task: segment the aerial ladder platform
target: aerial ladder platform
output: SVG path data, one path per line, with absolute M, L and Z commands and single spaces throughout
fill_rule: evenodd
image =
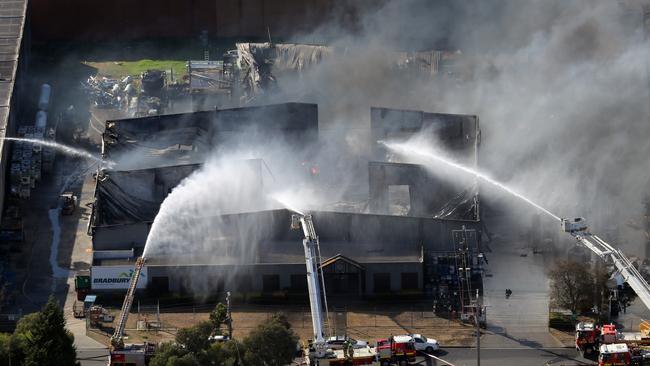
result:
M 586 247 L 606 262 L 611 262 L 615 267 L 624 280 L 634 290 L 638 297 L 644 304 L 650 310 L 650 286 L 633 264 L 620 250 L 615 248 L 599 237 L 589 232 L 588 227 L 584 218 L 576 218 L 572 220 L 568 219 L 561 219 L 562 229 L 576 238 L 578 242 Z
M 313 329 L 313 338 L 308 350 L 308 363 L 320 366 L 377 365 L 377 354 L 375 349 L 369 347 L 354 349 L 346 355 L 345 351 L 328 349 L 325 337 L 325 330 L 323 314 L 323 304 L 325 304 L 325 313 L 327 313 L 327 305 L 324 287 L 324 278 L 320 261 L 320 251 L 319 240 L 314 227 L 312 215 L 297 213 L 291 216 L 291 229 L 302 229 L 304 235 L 303 244 L 305 255 L 308 288 Z M 323 290 L 321 293 L 321 285 Z
M 117 322 L 115 329 L 110 341 L 111 345 L 109 359 L 109 365 L 114 366 L 128 365 L 141 366 L 146 365 L 146 361 L 152 356 L 155 350 L 154 345 L 146 343 L 125 345 L 124 340 L 124 332 L 128 318 L 129 313 L 131 309 L 140 276 L 145 264 L 145 260 L 142 256 L 136 259 L 135 266 L 124 300 Z

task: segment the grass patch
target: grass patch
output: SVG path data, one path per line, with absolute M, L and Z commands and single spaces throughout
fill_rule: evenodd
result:
M 565 331 L 574 329 L 574 323 L 570 315 L 557 312 L 549 312 L 549 327 L 552 328 Z
M 175 79 L 180 78 L 187 74 L 186 61 L 172 60 L 159 60 L 141 59 L 143 60 L 131 61 L 115 61 L 93 62 L 84 62 L 85 65 L 95 68 L 98 74 L 106 77 L 119 78 L 129 75 L 136 77 L 148 69 L 156 69 L 168 71 L 168 70 L 173 69 Z

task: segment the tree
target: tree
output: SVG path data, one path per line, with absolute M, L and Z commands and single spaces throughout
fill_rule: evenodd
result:
M 206 349 L 197 349 L 191 353 L 184 344 L 168 342 L 161 344 L 158 348 L 155 355 L 150 362 L 149 366 L 170 366 L 203 365 L 238 366 L 243 365 L 239 360 L 239 354 L 244 351 L 244 346 L 240 343 L 233 340 L 222 343 L 216 343 L 208 344 Z M 194 339 L 199 332 L 195 327 L 191 327 L 188 333 L 187 329 L 180 330 L 186 334 L 183 339 Z
M 212 323 L 208 321 L 204 321 L 194 326 L 187 328 L 183 328 L 179 330 L 175 338 L 176 342 L 184 346 L 187 351 L 196 354 L 203 350 L 207 349 L 211 342 L 210 342 L 209 338 L 212 333 L 213 329 Z
M 176 336 L 176 343 L 163 343 L 158 349 L 149 366 L 183 366 L 206 365 L 235 366 L 282 366 L 291 363 L 295 354 L 298 337 L 291 329 L 289 323 L 284 315 L 275 315 L 267 323 L 260 325 L 249 334 L 242 343 L 235 340 L 214 343 L 208 340 L 214 329 L 215 320 L 220 320 L 216 316 L 210 321 L 205 321 L 191 327 L 180 329 Z
M 154 356 L 149 363 L 150 366 L 176 366 L 195 365 L 195 363 L 188 351 L 181 346 L 181 345 L 170 342 L 166 342 L 159 345 Z M 188 364 L 186 356 L 190 356 L 191 363 Z
M 235 340 L 230 340 L 225 342 L 212 344 L 206 351 L 204 358 L 204 364 L 231 366 L 245 365 L 241 362 L 242 355 L 245 354 L 245 346 L 241 343 Z
M 602 271 L 595 272 L 590 269 L 588 264 L 571 261 L 562 261 L 557 263 L 554 269 L 550 271 L 549 276 L 551 283 L 551 300 L 557 306 L 569 310 L 574 314 L 581 312 L 589 311 L 595 305 L 600 306 L 602 301 L 601 296 L 605 289 L 605 285 L 607 278 L 607 274 Z
M 10 361 L 10 357 L 12 357 L 12 349 L 13 345 L 12 342 L 12 338 L 10 334 L 0 333 L 0 366 L 4 366 L 12 364 Z
M 12 364 L 21 365 L 25 357 L 28 344 L 31 340 L 33 336 L 32 332 L 39 326 L 41 316 L 39 312 L 24 315 L 18 322 L 16 328 L 12 336 L 12 352 L 14 355 L 12 359 Z
M 20 348 L 19 352 L 22 365 L 29 366 L 56 366 L 79 365 L 76 361 L 76 350 L 74 346 L 74 337 L 65 327 L 65 319 L 62 310 L 53 296 L 51 296 L 40 312 L 28 315 L 19 321 L 14 336 L 16 339 L 16 345 Z
M 296 345 L 298 341 L 297 335 L 288 327 L 288 323 L 284 317 L 279 316 L 273 318 L 267 323 L 260 325 L 249 334 L 244 340 L 244 344 L 246 348 L 244 359 L 244 364 L 254 366 L 283 366 L 291 363 L 296 353 Z
M 227 321 L 227 306 L 222 303 L 218 303 L 213 311 L 211 312 L 209 317 L 210 321 L 213 325 L 214 330 L 216 334 L 221 334 L 220 329 L 221 325 Z
M 288 320 L 285 314 L 283 313 L 274 313 L 271 318 L 271 322 L 276 322 L 280 324 L 284 327 L 288 329 L 291 329 L 291 325 Z

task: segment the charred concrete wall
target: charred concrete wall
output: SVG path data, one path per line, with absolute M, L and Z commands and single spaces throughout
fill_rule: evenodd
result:
M 423 216 L 431 213 L 437 208 L 443 206 L 452 194 L 449 189 L 436 183 L 434 179 L 419 165 L 398 163 L 369 162 L 369 206 L 370 212 L 381 214 L 389 214 L 389 187 L 393 185 L 407 185 L 409 189 L 410 209 L 409 216 Z
M 95 0 L 35 0 L 30 1 L 33 33 L 36 40 L 104 40 L 173 37 L 197 37 L 204 29 L 209 32 L 210 37 L 254 37 L 267 38 L 267 26 L 273 36 L 284 38 L 300 33 L 307 33 L 326 21 L 335 20 L 345 27 L 353 29 L 357 26 L 360 9 L 372 9 L 384 0 L 285 0 L 281 1 L 261 0 L 142 0 L 135 1 L 119 0 L 106 1 Z
M 478 159 L 478 148 L 480 144 L 480 133 L 478 117 L 473 115 L 466 115 L 435 113 L 429 113 L 421 111 L 372 107 L 371 112 L 372 141 L 396 139 L 407 139 L 417 134 L 425 133 L 430 134 L 432 138 L 443 144 L 445 149 L 453 152 L 455 156 L 465 163 L 474 166 Z M 386 155 L 385 149 L 377 143 L 375 150 L 375 157 L 380 160 Z
M 374 143 L 372 155 L 377 162 L 369 162 L 369 191 L 370 195 L 369 208 L 372 213 L 386 214 L 389 210 L 389 186 L 408 185 L 410 193 L 410 211 L 407 215 L 420 216 L 430 216 L 453 219 L 472 220 L 479 220 L 478 189 L 474 181 L 461 184 L 434 176 L 432 167 L 428 167 L 429 173 L 422 166 L 404 163 L 399 155 L 391 154 L 382 144 Z M 417 136 L 440 146 L 452 154 L 457 161 L 470 167 L 476 167 L 478 163 L 478 151 L 480 143 L 480 132 L 478 116 L 436 113 L 428 113 L 422 111 L 372 107 L 371 112 L 371 127 L 372 141 L 404 141 Z

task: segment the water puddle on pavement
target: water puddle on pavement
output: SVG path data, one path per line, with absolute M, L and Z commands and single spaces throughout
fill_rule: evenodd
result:
M 49 260 L 52 271 L 52 274 L 55 280 L 52 284 L 53 290 L 54 291 L 56 284 L 56 279 L 68 278 L 68 270 L 60 267 L 57 262 L 58 252 L 60 242 L 61 230 L 59 219 L 60 215 L 61 208 L 55 208 L 49 210 L 48 214 L 51 225 L 52 231 L 52 240 L 51 244 Z

